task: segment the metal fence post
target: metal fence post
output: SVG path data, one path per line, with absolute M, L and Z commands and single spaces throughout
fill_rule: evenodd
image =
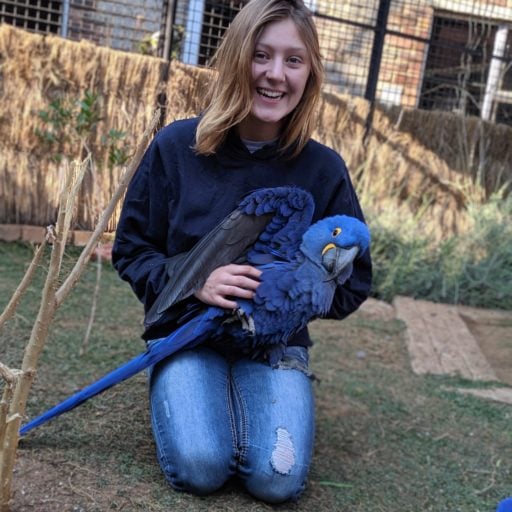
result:
M 364 97 L 370 102 L 370 109 L 366 121 L 365 133 L 363 140 L 366 141 L 367 136 L 371 127 L 374 113 L 376 92 L 379 76 L 385 37 L 387 29 L 387 24 L 391 0 L 380 0 L 379 5 L 372 49 L 370 60 L 367 84 Z
M 173 39 L 173 30 L 175 15 L 176 4 L 175 0 L 168 0 L 167 5 L 167 11 L 165 23 L 164 37 L 164 41 L 162 57 L 166 60 L 170 61 L 172 58 L 171 51 Z

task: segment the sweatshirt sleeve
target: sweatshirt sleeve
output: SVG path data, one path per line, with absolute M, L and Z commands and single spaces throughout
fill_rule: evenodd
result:
M 334 296 L 332 306 L 326 317 L 333 319 L 343 319 L 357 309 L 369 295 L 371 287 L 372 277 L 372 265 L 371 260 L 370 247 L 362 254 L 358 255 L 353 264 L 353 272 L 351 276 L 343 285 L 338 287 Z M 342 179 L 333 191 L 324 216 L 329 216 L 339 214 L 343 214 L 353 216 L 365 222 L 364 216 L 344 162 L 341 160 Z
M 112 255 L 113 264 L 122 279 L 129 283 L 137 297 L 144 304 L 145 312 L 149 309 L 167 280 L 165 264 L 168 260 L 167 247 L 168 217 L 168 208 L 172 201 L 171 189 L 159 149 L 157 136 L 147 150 L 128 188 L 116 232 Z

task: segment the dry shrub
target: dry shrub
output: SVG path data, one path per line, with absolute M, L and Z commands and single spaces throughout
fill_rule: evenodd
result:
M 473 180 L 483 186 L 488 197 L 494 192 L 505 186 L 510 186 L 512 178 L 512 127 L 502 124 L 494 124 L 473 116 L 459 116 L 448 112 L 416 110 L 405 110 L 399 107 L 391 107 L 382 113 L 403 132 L 407 133 L 420 145 L 433 152 L 446 162 L 450 168 L 466 175 L 469 173 Z
M 97 91 L 103 96 L 102 116 L 110 126 L 115 126 L 122 130 L 131 125 L 137 133 L 141 133 L 151 117 L 161 85 L 160 76 L 166 62 L 98 47 L 86 41 L 76 42 L 64 40 L 55 36 L 42 36 L 25 32 L 3 25 L 0 29 L 0 46 L 2 78 L 2 96 L 10 100 L 4 103 L 2 118 L 12 121 L 1 123 L 1 140 L 24 151 L 33 151 L 39 143 L 34 131 L 38 124 L 37 112 L 47 107 L 50 101 L 58 97 L 79 98 L 86 90 Z
M 107 156 L 100 138 L 112 128 L 126 132 L 126 144 L 133 148 L 149 122 L 156 106 L 166 100 L 167 108 L 163 124 L 199 111 L 197 90 L 206 77 L 205 71 L 176 62 L 171 64 L 161 59 L 102 48 L 86 41 L 74 42 L 57 37 L 34 34 L 6 25 L 0 25 L 0 100 L 2 107 L 0 114 L 0 222 L 44 225 L 54 221 L 62 176 L 62 166 L 50 160 L 52 155 L 45 154 L 35 128 L 45 129 L 37 112 L 47 109 L 49 104 L 58 98 L 72 102 L 81 98 L 87 90 L 99 94 L 101 120 L 91 138 L 91 149 L 104 169 L 98 175 L 97 190 L 101 191 L 99 202 L 105 204 L 117 184 L 119 168 L 109 172 L 105 163 Z M 94 225 L 94 215 L 82 208 L 76 220 L 77 227 L 89 229 Z M 79 146 L 68 143 L 66 152 L 72 157 L 79 158 Z M 114 230 L 116 215 L 110 227 Z
M 44 225 L 54 220 L 62 169 L 44 154 L 34 130 L 42 124 L 37 114 L 57 97 L 76 101 L 87 91 L 94 91 L 101 99 L 101 119 L 91 139 L 101 164 L 106 158 L 99 138 L 113 128 L 126 132 L 126 143 L 133 147 L 146 126 L 156 105 L 164 103 L 166 107 L 163 123 L 197 114 L 201 110 L 205 85 L 209 77 L 208 71 L 175 62 L 98 47 L 88 41 L 74 42 L 57 37 L 32 34 L 3 24 L 0 28 L 0 186 L 0 221 Z M 437 238 L 463 230 L 467 222 L 464 208 L 469 200 L 483 200 L 482 190 L 475 182 L 485 184 L 487 193 L 510 178 L 511 145 L 503 141 L 512 133 L 509 128 L 467 121 L 451 114 L 426 112 L 408 112 L 376 107 L 373 118 L 373 126 L 364 145 L 363 140 L 369 105 L 364 99 L 325 92 L 321 100 L 316 138 L 340 152 L 346 160 L 364 203 L 375 210 L 392 209 L 400 215 L 414 216 L 429 226 Z M 115 187 L 118 171 L 99 173 L 97 188 L 103 196 L 99 203 L 106 201 Z M 81 208 L 76 223 L 87 229 L 93 222 L 92 214 Z M 464 167 L 479 160 L 478 173 Z M 116 213 L 109 229 L 115 229 Z
M 364 145 L 365 124 L 369 110 L 369 103 L 363 99 L 345 95 L 323 94 L 317 133 L 318 138 L 341 153 L 347 162 L 363 202 L 377 214 L 384 210 L 396 210 L 397 215 L 415 216 L 436 238 L 465 230 L 468 221 L 465 212 L 466 203 L 482 197 L 479 187 L 475 186 L 470 176 L 456 171 L 434 152 L 417 143 L 414 137 L 393 124 L 382 108 L 375 108 L 372 126 Z

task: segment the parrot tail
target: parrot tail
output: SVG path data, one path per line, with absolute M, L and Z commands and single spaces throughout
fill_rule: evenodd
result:
M 27 432 L 60 415 L 73 409 L 89 399 L 103 392 L 116 384 L 125 380 L 180 350 L 193 347 L 207 339 L 218 324 L 216 317 L 209 310 L 190 320 L 166 337 L 149 342 L 146 351 L 138 355 L 131 360 L 112 371 L 95 382 L 84 388 L 26 424 L 19 431 L 20 436 L 24 436 Z

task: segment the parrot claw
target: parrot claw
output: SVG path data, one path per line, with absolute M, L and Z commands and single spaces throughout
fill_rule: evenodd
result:
M 243 330 L 248 332 L 252 336 L 254 336 L 256 332 L 255 324 L 253 318 L 240 308 L 238 308 L 233 311 L 233 315 L 227 318 L 222 324 L 227 324 L 236 322 L 240 323 Z

